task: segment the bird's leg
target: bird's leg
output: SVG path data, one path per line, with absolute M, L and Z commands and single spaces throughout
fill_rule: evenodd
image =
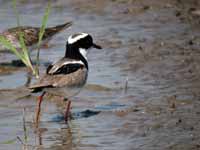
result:
M 69 122 L 68 121 L 70 114 L 71 101 L 69 100 L 67 100 L 66 105 L 66 109 L 64 118 L 65 122 Z
M 36 125 L 37 127 L 40 119 L 41 105 L 43 98 L 46 92 L 43 92 L 38 98 L 36 112 L 36 118 L 35 119 Z

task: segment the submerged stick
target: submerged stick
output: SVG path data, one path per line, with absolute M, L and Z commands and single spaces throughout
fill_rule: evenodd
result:
M 124 92 L 126 95 L 128 88 L 128 80 L 129 80 L 127 76 L 125 83 Z
M 26 111 L 24 107 L 23 110 L 23 126 L 24 136 L 24 140 L 26 144 L 28 139 L 27 133 L 26 122 L 26 120 L 25 115 L 26 117 L 25 111 Z

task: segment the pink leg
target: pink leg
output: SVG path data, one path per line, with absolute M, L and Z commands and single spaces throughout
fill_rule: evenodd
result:
M 69 114 L 70 116 L 70 110 L 71 102 L 72 101 L 68 100 L 66 106 L 65 117 L 64 115 L 65 122 L 68 122 Z
M 36 115 L 35 122 L 36 120 L 36 125 L 37 127 L 39 122 L 41 109 L 41 104 L 44 96 L 46 92 L 43 92 L 38 98 L 36 111 Z

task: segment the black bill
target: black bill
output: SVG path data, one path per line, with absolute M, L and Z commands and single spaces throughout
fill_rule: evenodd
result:
M 93 43 L 93 47 L 97 49 L 102 49 L 102 47 Z

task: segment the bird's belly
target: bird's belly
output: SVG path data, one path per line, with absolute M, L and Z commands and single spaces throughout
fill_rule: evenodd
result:
M 72 88 L 68 87 L 63 87 L 59 88 L 50 88 L 46 90 L 47 92 L 53 94 L 54 95 L 61 96 L 66 98 L 70 98 L 77 95 L 80 91 L 81 91 L 82 87 L 70 87 Z

